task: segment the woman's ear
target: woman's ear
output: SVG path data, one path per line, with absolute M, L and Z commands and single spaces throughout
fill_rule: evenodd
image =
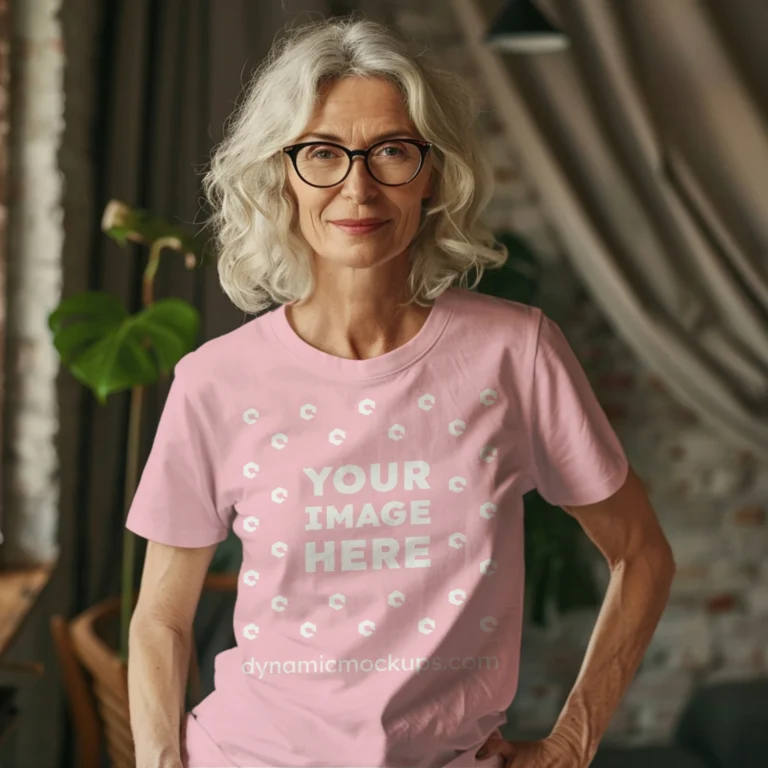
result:
M 428 187 L 430 195 L 430 198 L 434 199 L 437 195 L 437 188 L 439 184 L 439 176 L 433 167 L 431 170 L 429 182 Z
M 434 188 L 435 184 L 434 180 L 434 176 L 431 175 L 428 183 L 426 187 L 422 196 L 422 202 L 424 203 L 428 202 L 434 195 Z

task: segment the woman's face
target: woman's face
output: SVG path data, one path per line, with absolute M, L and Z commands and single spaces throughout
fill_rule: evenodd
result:
M 418 175 L 409 183 L 399 186 L 387 186 L 376 181 L 368 172 L 362 159 L 356 157 L 346 179 L 333 187 L 317 188 L 305 183 L 297 174 L 289 157 L 285 156 L 290 188 L 297 203 L 301 232 L 317 256 L 335 263 L 355 267 L 373 267 L 406 252 L 421 222 L 422 200 L 432 194 L 431 166 L 429 153 Z M 324 139 L 342 145 L 351 150 L 366 149 L 385 136 L 420 139 L 411 122 L 401 96 L 395 87 L 386 80 L 348 77 L 327 85 L 321 94 L 312 117 L 304 132 L 293 143 Z M 333 223 L 334 220 L 376 218 L 387 220 L 383 226 L 366 234 L 349 233 Z M 385 154 L 397 154 L 396 150 L 383 150 Z

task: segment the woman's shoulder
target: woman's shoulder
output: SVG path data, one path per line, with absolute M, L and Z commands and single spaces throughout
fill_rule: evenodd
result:
M 457 326 L 461 326 L 461 332 L 499 333 L 508 338 L 512 333 L 516 336 L 525 336 L 535 334 L 543 313 L 539 308 L 513 300 L 464 288 L 450 288 L 448 294 L 448 300 L 454 313 L 458 318 Z
M 249 361 L 263 361 L 270 344 L 269 330 L 270 312 L 265 312 L 218 336 L 205 341 L 178 362 L 176 368 L 176 376 L 180 373 L 189 381 L 204 384 L 209 381 L 220 381 L 225 378 L 236 379 L 242 374 Z

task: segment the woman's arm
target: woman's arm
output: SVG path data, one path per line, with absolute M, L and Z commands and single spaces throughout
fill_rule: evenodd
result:
M 514 768 L 586 768 L 591 762 L 618 704 L 632 682 L 667 602 L 675 570 L 673 556 L 641 481 L 630 467 L 627 479 L 621 489 L 604 501 L 595 504 L 563 508 L 579 521 L 586 533 L 606 557 L 611 570 L 610 583 L 577 680 L 550 735 L 541 741 L 508 741 L 494 731 L 477 754 L 480 759 L 501 753 L 505 758 L 505 765 Z
M 185 711 L 185 695 L 193 632 L 193 622 L 205 578 L 217 545 L 198 548 L 176 547 L 149 541 L 147 548 L 138 601 L 130 624 L 128 678 L 131 729 L 133 736 L 137 768 L 181 768 L 180 728 Z
M 630 467 L 628 479 L 619 491 L 603 502 L 579 507 L 564 507 L 580 524 L 605 557 L 611 570 L 610 582 L 579 674 L 549 739 L 561 742 L 574 758 L 573 766 L 588 766 L 613 714 L 633 679 L 667 603 L 675 570 L 673 555 L 659 524 L 642 482 Z

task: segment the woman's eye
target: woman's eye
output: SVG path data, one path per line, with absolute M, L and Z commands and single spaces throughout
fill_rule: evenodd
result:
M 392 157 L 396 157 L 398 153 L 402 153 L 402 149 L 397 146 L 391 145 L 382 148 L 381 153 L 387 153 L 388 150 L 392 152 L 389 154 L 385 154 L 385 156 Z
M 309 160 L 316 160 L 335 159 L 341 156 L 340 151 L 334 147 L 316 145 L 305 148 L 307 149 L 302 154 L 304 159 Z

